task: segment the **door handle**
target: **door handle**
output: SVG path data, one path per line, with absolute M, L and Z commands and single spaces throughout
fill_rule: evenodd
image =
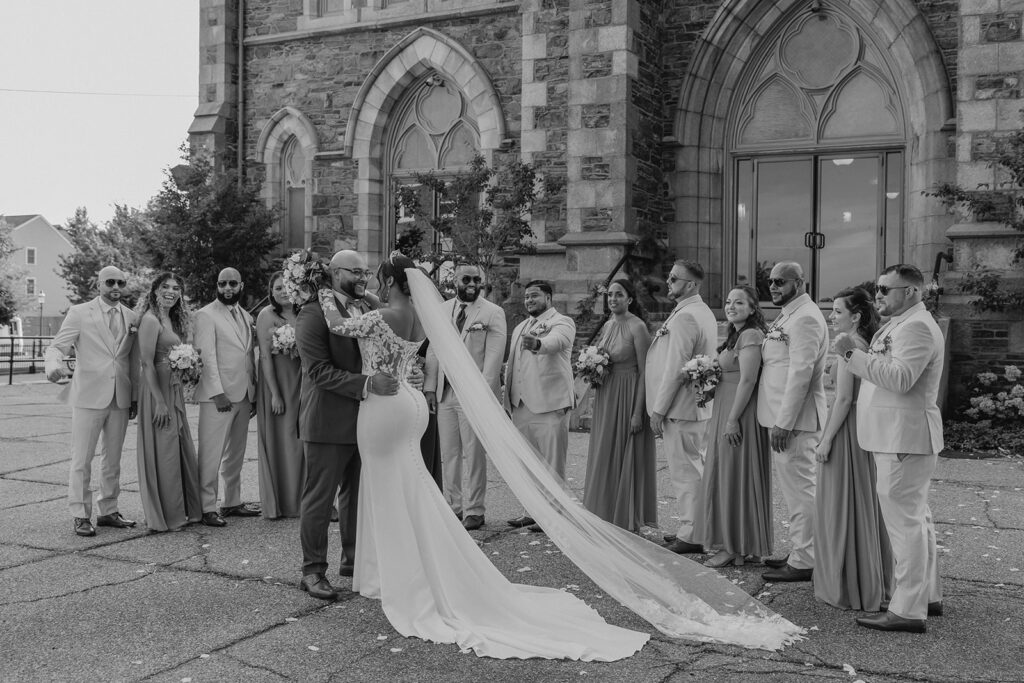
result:
M 816 244 L 816 248 L 821 249 L 825 247 L 826 239 L 824 233 L 816 233 L 815 237 L 817 238 Z
M 814 243 L 815 234 L 811 232 L 806 232 L 804 236 L 804 243 L 805 247 L 810 248 L 815 248 Z

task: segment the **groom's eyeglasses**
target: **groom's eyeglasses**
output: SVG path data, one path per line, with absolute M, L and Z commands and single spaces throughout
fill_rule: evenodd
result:
M 365 269 L 356 269 L 344 267 L 338 267 L 334 270 L 343 270 L 350 273 L 358 279 L 369 279 L 373 274 L 371 270 Z
M 478 284 L 482 284 L 482 277 L 478 276 L 463 276 L 461 279 L 461 284 L 466 285 L 471 283 Z
M 892 286 L 880 285 L 876 285 L 876 289 L 882 296 L 886 296 L 892 291 L 900 289 L 916 289 L 916 286 L 904 285 Z
M 122 288 L 126 286 L 126 281 L 122 279 L 106 279 L 104 283 L 107 287 L 112 288 L 115 286 Z
M 218 288 L 223 288 L 227 287 L 236 288 L 240 284 L 238 280 L 225 280 L 217 282 Z

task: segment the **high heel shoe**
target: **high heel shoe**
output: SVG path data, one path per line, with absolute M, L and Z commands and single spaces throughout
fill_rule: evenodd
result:
M 731 564 L 735 566 L 743 566 L 744 560 L 742 555 L 735 553 L 730 553 L 724 550 L 720 550 L 713 556 L 704 562 L 704 566 L 712 568 L 721 568 Z

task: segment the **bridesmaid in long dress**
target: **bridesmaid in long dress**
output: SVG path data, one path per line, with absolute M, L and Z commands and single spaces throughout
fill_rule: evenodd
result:
M 813 578 L 815 597 L 841 609 L 879 611 L 881 603 L 889 598 L 893 567 L 892 553 L 877 499 L 875 464 L 871 454 L 861 449 L 857 440 L 856 403 L 860 380 L 848 372 L 846 363 L 835 362 L 830 371 L 835 388 L 835 397 L 821 440 L 815 450 L 818 468 L 815 520 L 815 569 Z M 865 350 L 878 328 L 879 316 L 867 291 L 858 287 L 840 291 L 834 299 L 831 319 L 836 331 L 850 334 L 859 349 Z
M 301 492 L 304 479 L 304 462 L 302 446 L 298 433 L 298 418 L 300 383 L 300 362 L 297 352 L 274 348 L 273 339 L 277 331 L 287 332 L 287 327 L 294 331 L 298 306 L 293 304 L 284 285 L 283 273 L 277 272 L 271 278 L 269 286 L 271 303 L 258 314 L 256 325 L 260 362 L 260 380 L 257 385 L 257 431 L 260 497 L 263 516 L 268 519 L 299 516 Z
M 596 388 L 583 506 L 605 520 L 625 529 L 638 532 L 641 526 L 657 526 L 655 444 L 645 408 L 644 368 L 650 336 L 632 284 L 628 279 L 617 279 L 608 287 L 607 300 L 611 316 L 599 331 L 599 345 L 609 352 L 611 364 L 609 373 L 602 384 Z
M 727 339 L 718 349 L 718 359 L 723 371 L 716 393 L 708 433 L 708 444 L 703 481 L 705 488 L 705 513 L 704 544 L 719 551 L 704 563 L 710 567 L 721 567 L 731 564 L 739 566 L 751 555 L 755 561 L 771 553 L 773 539 L 771 505 L 771 468 L 767 430 L 760 426 L 756 417 L 757 383 L 761 362 L 761 348 L 766 328 L 755 290 L 748 286 L 738 286 L 729 292 L 724 308 L 730 327 Z
M 199 521 L 202 515 L 199 493 L 197 456 L 186 413 L 182 386 L 169 367 L 167 354 L 172 347 L 187 340 L 191 328 L 189 311 L 183 301 L 183 288 L 180 280 L 171 273 L 163 273 L 153 281 L 149 294 L 141 299 L 137 307 L 140 322 L 138 331 L 143 385 L 139 393 L 137 458 L 140 490 L 146 524 L 150 531 L 181 531 L 187 523 Z

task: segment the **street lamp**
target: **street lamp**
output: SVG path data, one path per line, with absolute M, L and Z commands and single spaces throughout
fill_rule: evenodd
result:
M 42 331 L 43 309 L 45 301 L 45 294 L 41 289 L 37 296 L 37 302 L 39 306 L 39 322 L 37 334 L 38 337 L 42 337 Z M 37 357 L 42 355 L 43 351 L 43 340 L 38 338 L 39 345 L 39 354 L 32 354 Z

